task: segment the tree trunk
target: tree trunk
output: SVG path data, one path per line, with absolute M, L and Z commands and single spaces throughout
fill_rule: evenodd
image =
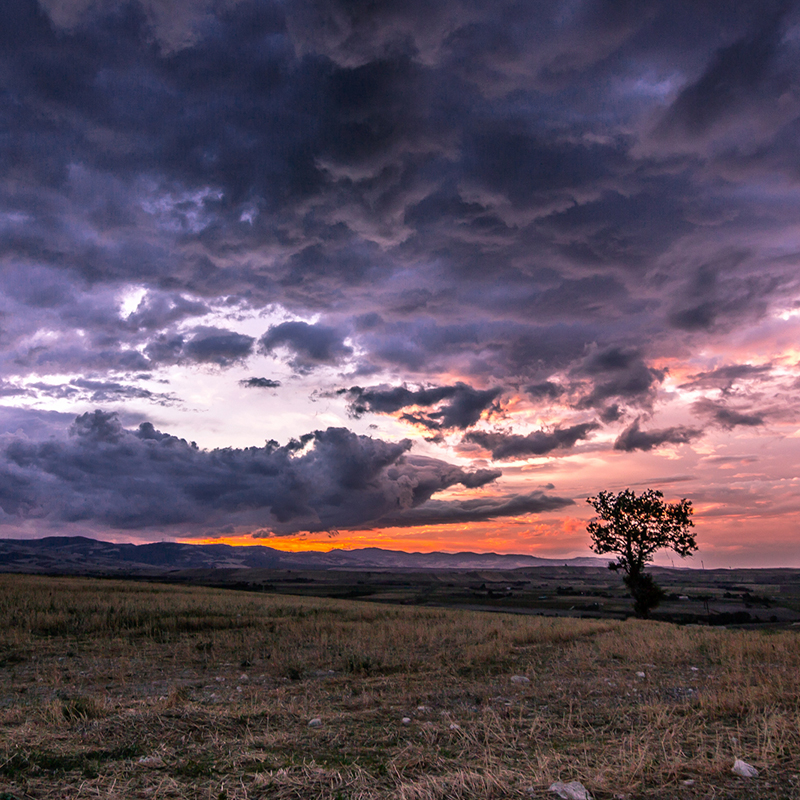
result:
M 634 601 L 634 609 L 636 616 L 642 619 L 648 619 L 651 610 L 658 606 L 666 595 L 649 574 L 645 573 L 639 568 L 634 566 L 625 577 L 624 581 Z

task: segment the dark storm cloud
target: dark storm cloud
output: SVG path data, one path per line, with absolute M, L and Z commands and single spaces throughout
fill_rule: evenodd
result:
M 249 356 L 253 351 L 255 339 L 252 337 L 221 329 L 209 327 L 195 329 L 194 334 L 184 345 L 183 351 L 187 358 L 194 361 L 204 363 L 212 363 L 222 366 L 228 366 Z
M 736 383 L 743 381 L 762 380 L 769 377 L 772 371 L 772 364 L 763 365 L 735 364 L 692 375 L 690 380 L 681 385 L 681 389 L 719 389 L 724 393 L 728 393 Z
M 478 431 L 468 432 L 464 438 L 465 442 L 477 444 L 490 451 L 494 460 L 504 460 L 546 455 L 558 450 L 567 450 L 573 447 L 579 440 L 586 439 L 590 433 L 600 427 L 597 423 L 582 423 L 565 428 L 556 428 L 550 432 L 540 430 L 524 436 L 523 435 Z
M 613 175 L 625 162 L 626 142 L 622 139 L 607 144 L 577 141 L 573 137 L 561 139 L 549 132 L 538 136 L 530 131 L 528 121 L 512 120 L 495 123 L 475 132 L 465 148 L 465 168 L 467 179 L 472 179 L 481 187 L 501 194 L 516 206 L 542 205 L 547 208 L 562 191 L 579 191 L 588 186 L 594 187 Z
M 767 298 L 777 290 L 786 279 L 768 274 L 755 274 L 751 273 L 751 254 L 744 250 L 720 254 L 712 261 L 701 265 L 689 275 L 679 293 L 686 296 L 670 314 L 669 321 L 677 328 L 688 331 L 712 331 L 718 328 L 724 329 L 740 322 L 743 316 L 762 316 L 767 306 Z
M 705 398 L 694 402 L 692 406 L 694 412 L 702 416 L 708 417 L 712 423 L 716 424 L 725 429 L 730 430 L 737 426 L 750 427 L 757 427 L 765 424 L 765 412 L 738 409 L 730 407 L 724 403 Z
M 207 303 L 191 299 L 178 294 L 149 292 L 139 303 L 136 309 L 125 320 L 125 325 L 137 330 L 158 330 L 181 321 L 186 318 L 205 315 L 211 310 Z
M 614 449 L 619 451 L 630 452 L 637 450 L 649 451 L 664 444 L 685 444 L 702 435 L 703 431 L 699 429 L 682 426 L 677 426 L 661 429 L 653 429 L 646 431 L 640 430 L 640 421 L 638 417 L 629 427 L 622 432 L 615 442 Z
M 411 390 L 404 386 L 394 387 L 377 386 L 364 388 L 356 386 L 344 391 L 349 403 L 349 412 L 357 418 L 368 412 L 390 414 L 406 408 L 417 406 L 425 408 L 442 404 L 437 411 L 402 414 L 402 419 L 422 425 L 431 430 L 466 429 L 478 421 L 485 410 L 495 408 L 502 389 L 477 390 L 459 381 L 456 385 L 433 387 Z
M 419 508 L 414 508 L 403 514 L 390 515 L 384 518 L 382 525 L 389 527 L 448 524 L 482 521 L 504 517 L 543 513 L 558 510 L 574 504 L 574 500 L 555 496 L 549 496 L 537 491 L 526 495 L 519 495 L 508 497 L 490 497 L 461 501 L 431 501 Z
M 342 331 L 324 325 L 307 323 L 300 321 L 291 321 L 272 326 L 259 340 L 259 349 L 265 353 L 271 353 L 278 348 L 285 348 L 293 354 L 290 363 L 300 373 L 308 372 L 322 365 L 336 365 L 353 353 L 352 348 L 344 343 L 345 336 Z
M 454 323 L 438 322 L 426 315 L 419 319 L 378 323 L 362 333 L 358 341 L 368 350 L 370 361 L 378 366 L 420 374 L 446 372 L 453 369 L 493 382 L 500 376 L 518 376 L 526 379 L 543 378 L 583 357 L 589 344 L 601 335 L 601 327 L 581 322 L 557 322 L 550 325 L 526 324 L 514 320 L 486 319 L 475 313 L 476 320 Z
M 145 347 L 145 355 L 155 363 L 178 363 L 186 361 L 212 364 L 222 367 L 228 367 L 247 358 L 254 350 L 255 338 L 220 328 L 205 326 L 200 326 L 185 333 L 168 333 L 160 334 Z
M 7 433 L 0 442 L 0 507 L 11 519 L 39 519 L 53 523 L 86 522 L 126 529 L 138 529 L 206 521 L 257 524 L 283 534 L 304 530 L 314 531 L 380 525 L 386 517 L 398 525 L 411 510 L 424 507 L 434 494 L 457 484 L 476 489 L 498 478 L 499 470 L 468 471 L 435 459 L 409 455 L 410 442 L 391 443 L 356 435 L 342 428 L 327 428 L 281 448 L 273 442 L 262 448 L 201 450 L 197 446 L 155 429 L 150 423 L 142 423 L 135 432 L 123 428 L 115 414 L 97 411 L 76 417 L 68 437 L 37 441 Z M 541 506 L 546 508 L 550 498 L 542 497 Z M 484 511 L 476 511 L 476 519 L 484 519 Z
M 49 17 L 31 0 L 22 0 L 10 9 L 3 61 L 9 87 L 4 162 L 14 166 L 3 194 L 2 252 L 97 282 L 137 281 L 166 294 L 146 301 L 128 319 L 128 327 L 168 337 L 171 324 L 204 313 L 222 294 L 251 304 L 280 303 L 296 311 L 322 310 L 350 316 L 363 302 L 400 319 L 433 312 L 442 324 L 460 308 L 476 309 L 483 320 L 476 338 L 509 351 L 497 366 L 506 373 L 519 367 L 511 351 L 539 331 L 494 333 L 489 316 L 557 322 L 541 333 L 553 349 L 575 353 L 569 324 L 658 310 L 639 278 L 617 274 L 618 265 L 645 266 L 695 228 L 697 190 L 688 173 L 692 163 L 641 157 L 633 152 L 648 113 L 664 104 L 659 85 L 669 79 L 679 90 L 668 117 L 683 126 L 695 114 L 744 114 L 747 95 L 778 97 L 782 77 L 792 71 L 792 39 L 783 35 L 789 16 L 770 3 L 755 11 L 745 3 L 689 7 L 656 2 L 622 14 L 611 4 L 589 2 L 564 10 L 549 4 L 341 4 L 333 2 L 233 3 L 213 10 L 203 4 L 175 3 L 167 16 L 156 3 L 48 4 Z M 712 296 L 671 309 L 674 325 L 694 331 L 710 330 L 717 315 L 766 304 L 776 283 L 751 290 L 731 277 Z M 377 358 L 425 373 L 438 344 L 401 350 L 375 340 Z M 21 300 L 32 308 L 49 309 L 72 302 L 74 278 L 31 288 Z M 737 201 L 712 188 L 706 202 L 724 219 L 738 213 Z M 620 332 L 584 331 L 576 351 L 595 341 L 612 347 Z M 321 362 L 306 349 L 304 369 Z M 723 8 L 727 22 L 723 35 L 716 20 Z M 673 282 L 692 282 L 682 269 Z M 483 375 L 478 358 L 469 367 Z
M 260 388 L 269 389 L 278 388 L 281 386 L 281 382 L 276 380 L 270 379 L 263 377 L 252 377 L 238 381 L 240 385 L 246 388 Z
M 665 376 L 665 372 L 648 366 L 637 349 L 613 347 L 602 350 L 594 350 L 573 372 L 578 377 L 587 377 L 592 383 L 591 390 L 577 403 L 580 408 L 596 407 L 610 400 L 614 399 L 634 405 L 647 405 L 651 402 L 655 392 Z
M 682 90 L 672 105 L 662 125 L 663 135 L 673 135 L 679 130 L 690 136 L 702 136 L 713 126 L 752 107 L 759 95 L 781 95 L 791 86 L 791 71 L 779 61 L 781 39 L 783 32 L 781 22 L 791 4 L 783 3 L 780 12 L 776 13 L 774 9 L 765 8 L 762 27 L 717 50 L 702 75 L 694 82 Z
M 525 391 L 536 400 L 548 399 L 553 400 L 559 398 L 565 393 L 565 389 L 560 385 L 550 381 L 546 381 L 539 383 L 530 385 L 525 387 Z

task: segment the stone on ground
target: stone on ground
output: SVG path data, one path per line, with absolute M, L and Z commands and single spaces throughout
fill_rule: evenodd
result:
M 758 772 L 754 767 L 740 759 L 735 759 L 735 761 L 732 770 L 735 774 L 745 778 L 752 778 L 758 776 Z
M 591 796 L 587 789 L 578 781 L 573 781 L 566 784 L 560 781 L 552 784 L 549 788 L 550 791 L 558 795 L 563 800 L 591 800 Z

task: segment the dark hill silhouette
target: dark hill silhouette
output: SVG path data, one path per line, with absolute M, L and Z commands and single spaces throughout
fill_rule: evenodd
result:
M 157 575 L 175 570 L 198 569 L 246 569 L 361 570 L 418 570 L 513 569 L 526 567 L 567 565 L 574 566 L 603 566 L 606 562 L 600 558 L 545 559 L 527 555 L 465 552 L 457 553 L 413 553 L 375 548 L 290 553 L 262 545 L 234 546 L 223 544 L 194 544 L 163 542 L 138 545 L 127 543 L 115 543 L 74 536 L 24 540 L 0 539 L 0 572 L 38 572 L 52 574 L 83 574 L 108 573 Z

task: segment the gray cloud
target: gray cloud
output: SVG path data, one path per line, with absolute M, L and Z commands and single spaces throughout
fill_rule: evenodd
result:
M 565 428 L 555 428 L 552 432 L 538 431 L 525 435 L 478 431 L 468 432 L 464 438 L 465 442 L 477 444 L 490 451 L 494 460 L 504 460 L 546 455 L 559 450 L 568 450 L 580 440 L 588 438 L 589 434 L 600 427 L 596 422 L 578 424 Z
M 682 384 L 680 388 L 689 389 L 720 389 L 724 394 L 729 392 L 737 382 L 754 380 L 759 381 L 769 377 L 772 371 L 772 364 L 762 365 L 737 364 L 718 368 L 713 370 L 692 375 L 690 380 Z
M 724 403 L 705 398 L 695 402 L 692 407 L 696 414 L 708 417 L 714 423 L 725 429 L 730 430 L 737 426 L 752 427 L 757 427 L 765 424 L 765 412 L 748 410 L 742 410 L 730 407 Z
M 224 367 L 243 360 L 253 352 L 255 338 L 222 329 L 207 327 L 195 329 L 193 337 L 186 342 L 183 348 L 183 352 L 188 359 L 203 363 L 212 363 Z
M 692 428 L 684 426 L 677 426 L 661 429 L 653 429 L 646 431 L 640 430 L 640 421 L 638 417 L 630 426 L 623 431 L 614 443 L 614 449 L 619 451 L 630 452 L 637 450 L 649 451 L 664 444 L 686 444 L 702 435 L 702 429 Z
M 431 430 L 466 429 L 478 421 L 485 410 L 495 408 L 497 399 L 502 392 L 500 388 L 477 390 L 466 384 L 459 382 L 453 385 L 433 387 L 411 390 L 404 386 L 396 387 L 381 386 L 364 388 L 356 386 L 342 391 L 349 400 L 349 411 L 353 416 L 359 417 L 368 412 L 377 413 L 391 413 L 415 406 L 425 407 L 440 406 L 437 411 L 402 414 L 402 419 L 422 425 Z
M 566 392 L 565 388 L 551 381 L 544 381 L 539 383 L 530 385 L 524 388 L 530 396 L 536 400 L 548 399 L 553 400 L 562 396 Z
M 412 509 L 424 507 L 434 494 L 457 484 L 476 489 L 495 480 L 501 473 L 495 469 L 470 472 L 438 460 L 409 454 L 410 441 L 391 443 L 356 435 L 340 427 L 319 431 L 281 447 L 273 442 L 262 448 L 199 450 L 196 445 L 157 430 L 149 423 L 143 423 L 133 432 L 122 427 L 116 414 L 98 411 L 77 416 L 68 436 L 37 441 L 7 433 L 0 442 L 0 507 L 10 519 L 40 519 L 47 522 L 100 524 L 123 529 L 141 529 L 201 522 L 255 524 L 280 534 L 381 525 L 384 519 L 401 522 Z
M 419 508 L 412 509 L 404 514 L 390 515 L 383 520 L 382 525 L 403 527 L 417 525 L 449 524 L 489 520 L 503 517 L 542 513 L 558 510 L 574 504 L 572 499 L 546 495 L 537 491 L 528 494 L 509 497 L 490 497 L 471 500 L 446 502 L 440 501 L 432 501 Z
M 237 2 L 216 11 L 192 2 L 173 4 L 170 23 L 148 3 L 49 6 L 50 20 L 32 0 L 21 0 L 8 18 L 18 37 L 7 40 L 2 64 L 15 90 L 3 160 L 15 167 L 0 188 L 0 258 L 19 272 L 7 294 L 15 320 L 57 329 L 80 326 L 110 342 L 21 354 L 6 368 L 44 372 L 66 362 L 78 369 L 130 369 L 138 346 L 162 365 L 183 358 L 225 366 L 247 352 L 246 342 L 179 341 L 174 326 L 202 316 L 222 301 L 324 314 L 317 331 L 281 329 L 264 335 L 263 347 L 287 346 L 298 370 L 339 363 L 350 355 L 341 334 L 326 337 L 320 330 L 350 330 L 348 316 L 383 321 L 354 332 L 368 366 L 398 366 L 423 379 L 456 365 L 461 375 L 542 382 L 553 368 L 579 367 L 587 347 L 638 349 L 646 364 L 648 349 L 671 336 L 670 324 L 701 337 L 746 314 L 761 315 L 789 280 L 788 272 L 752 252 L 738 266 L 716 265 L 713 254 L 733 245 L 743 226 L 762 233 L 770 223 L 713 178 L 716 168 L 795 172 L 788 145 L 793 106 L 777 102 L 797 70 L 792 4 L 675 6 L 660 1 L 621 16 L 607 4 L 585 3 L 565 15 L 540 2 L 513 8 L 482 3 L 366 8 L 331 2 L 281 4 Z M 664 108 L 663 82 L 674 98 L 664 124 L 688 141 L 739 121 L 762 95 L 774 107 L 757 151 L 728 142 L 700 173 L 695 158 L 708 158 L 704 143 L 676 158 L 661 145 L 644 157 L 653 113 Z M 86 293 L 128 281 L 145 284 L 149 293 L 125 320 L 91 312 Z M 607 380 L 589 404 L 615 389 Z M 678 248 L 694 236 L 689 260 Z M 652 270 L 659 257 L 676 268 Z M 730 20 L 721 34 L 717 16 Z
M 615 399 L 635 405 L 649 405 L 659 385 L 665 377 L 665 371 L 648 367 L 638 349 L 615 347 L 591 352 L 586 358 L 574 371 L 575 376 L 588 377 L 592 384 L 590 391 L 579 402 L 577 407 L 596 407 L 611 399 Z
M 156 364 L 172 364 L 187 361 L 198 363 L 213 364 L 220 367 L 227 367 L 244 360 L 254 352 L 255 338 L 232 331 L 209 326 L 199 326 L 185 333 L 172 332 L 160 334 L 145 347 L 145 355 Z
M 276 380 L 263 377 L 250 377 L 250 378 L 238 381 L 240 385 L 246 388 L 258 388 L 271 389 L 281 387 L 281 382 Z
M 319 324 L 311 324 L 300 321 L 291 321 L 272 326 L 259 340 L 259 346 L 262 352 L 271 353 L 276 349 L 284 347 L 294 354 L 290 362 L 294 369 L 301 373 L 308 372 L 319 366 L 337 364 L 354 353 L 352 348 L 344 344 L 344 334 L 337 329 Z
M 789 71 L 781 67 L 779 58 L 782 29 L 781 21 L 790 5 L 786 3 L 778 14 L 772 9 L 765 9 L 763 27 L 716 51 L 702 75 L 694 82 L 682 90 L 670 108 L 662 124 L 662 135 L 674 135 L 678 130 L 691 137 L 702 136 L 714 126 L 753 107 L 760 96 L 784 93 L 791 80 Z
M 36 390 L 36 395 L 61 399 L 67 398 L 75 400 L 83 400 L 95 403 L 122 401 L 133 399 L 141 399 L 162 405 L 169 405 L 179 401 L 173 393 L 154 392 L 143 387 L 130 384 L 125 384 L 115 381 L 101 381 L 82 378 L 72 380 L 65 384 L 56 385 L 39 382 L 27 384 L 30 388 Z

